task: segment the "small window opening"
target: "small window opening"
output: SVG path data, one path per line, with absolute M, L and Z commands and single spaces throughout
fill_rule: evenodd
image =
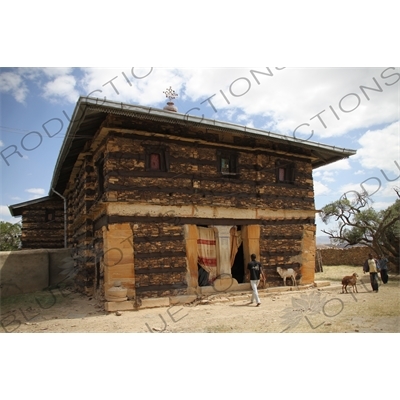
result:
M 50 222 L 54 221 L 55 217 L 55 211 L 52 209 L 46 209 L 45 220 L 46 222 Z
M 218 171 L 223 175 L 230 175 L 234 176 L 238 174 L 238 166 L 237 157 L 236 153 L 222 152 L 218 152 Z
M 295 168 L 294 164 L 289 162 L 283 161 L 277 161 L 276 164 L 276 179 L 277 183 L 288 183 L 293 184 L 295 181 Z
M 229 158 L 221 158 L 221 172 L 224 173 L 229 173 L 231 172 L 230 167 L 230 162 Z
M 169 164 L 168 149 L 163 146 L 148 146 L 150 147 L 145 146 L 145 171 L 156 171 L 167 172 L 169 168 L 168 165 Z
M 153 170 L 160 170 L 161 168 L 161 158 L 159 153 L 151 153 L 150 156 L 150 169 Z

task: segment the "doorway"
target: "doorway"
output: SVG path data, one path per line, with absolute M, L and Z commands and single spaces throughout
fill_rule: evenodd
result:
M 237 249 L 237 253 L 235 255 L 233 264 L 230 271 L 234 279 L 239 283 L 245 283 L 247 272 L 246 267 L 252 253 L 259 255 L 260 253 L 260 226 L 255 224 L 253 225 L 247 225 L 237 226 L 237 230 L 241 232 L 241 237 L 242 241 Z M 188 287 L 194 289 L 200 286 L 210 286 L 209 277 L 209 273 L 200 266 L 198 260 L 198 242 L 199 238 L 198 227 L 199 225 L 185 225 L 186 247 L 186 251 L 188 262 Z
M 244 257 L 243 244 L 242 242 L 238 249 L 231 271 L 232 275 L 233 278 L 237 280 L 238 283 L 242 283 L 244 282 L 245 274 Z

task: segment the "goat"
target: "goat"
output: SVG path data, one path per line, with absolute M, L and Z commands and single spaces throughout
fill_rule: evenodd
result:
M 283 280 L 284 284 L 285 287 L 286 285 L 286 279 L 290 277 L 293 283 L 293 286 L 297 286 L 296 280 L 296 276 L 297 272 L 293 269 L 292 268 L 286 269 L 280 268 L 282 267 L 277 267 L 277 271 Z
M 347 288 L 348 285 L 351 285 L 353 288 L 353 293 L 356 292 L 358 293 L 356 282 L 357 282 L 358 275 L 355 273 L 352 274 L 354 275 L 343 277 L 342 282 L 342 292 L 343 294 L 345 290 L 346 293 L 348 293 Z

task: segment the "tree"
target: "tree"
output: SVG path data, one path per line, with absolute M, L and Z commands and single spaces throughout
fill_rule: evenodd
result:
M 385 210 L 379 211 L 374 210 L 370 205 L 371 201 L 366 193 L 360 194 L 356 192 L 350 192 L 356 195 L 351 200 L 345 194 L 338 200 L 323 207 L 320 213 L 323 222 L 328 223 L 333 217 L 338 223 L 337 228 L 328 231 L 323 230 L 324 233 L 328 234 L 333 242 L 344 244 L 348 246 L 359 244 L 367 246 L 374 252 L 379 255 L 385 254 L 389 260 L 396 268 L 397 273 L 400 273 L 400 261 L 399 257 L 400 247 L 400 199 Z
M 13 224 L 9 222 L 0 221 L 0 251 L 5 251 L 16 250 L 20 249 L 21 245 L 21 227 L 20 223 Z

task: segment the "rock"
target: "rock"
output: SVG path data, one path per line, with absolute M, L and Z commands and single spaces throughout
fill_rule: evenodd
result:
M 123 314 L 119 311 L 117 311 L 116 314 L 116 316 L 120 316 Z

